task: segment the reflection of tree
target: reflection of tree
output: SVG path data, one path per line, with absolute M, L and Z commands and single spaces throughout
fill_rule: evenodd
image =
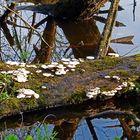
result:
M 133 130 L 132 127 L 132 125 L 135 129 L 140 126 L 140 119 L 136 117 L 133 113 L 129 112 L 118 111 L 114 111 L 110 110 L 112 111 L 106 111 L 99 113 L 98 113 L 95 115 L 91 117 L 86 118 L 87 123 L 92 136 L 93 136 L 93 139 L 98 139 L 97 136 L 95 129 L 94 131 L 94 126 L 92 122 L 91 124 L 91 120 L 93 120 L 97 118 L 99 119 L 102 118 L 113 118 L 111 119 L 117 118 L 119 120 L 120 124 L 120 126 L 123 130 L 123 134 L 121 138 L 123 140 L 126 138 L 129 140 L 139 140 L 140 138 L 140 132 L 136 130 Z M 106 127 L 111 127 L 112 129 L 118 126 L 108 126 Z
M 92 18 L 91 20 L 87 20 L 78 22 L 72 21 L 60 21 L 58 25 L 61 27 L 64 33 L 70 44 L 70 46 L 68 47 L 72 48 L 73 53 L 76 58 L 85 58 L 87 56 L 95 55 L 98 45 L 100 37 L 100 33 L 96 25 L 94 20 Z M 113 51 L 110 47 L 109 52 Z
M 108 132 L 113 131 L 117 132 L 115 131 L 122 129 L 121 132 L 121 139 L 123 140 L 127 138 L 129 140 L 140 140 L 139 133 L 140 120 L 135 114 L 135 113 L 130 112 L 130 110 L 134 110 L 134 106 L 132 102 L 132 107 L 130 100 L 129 102 L 125 101 L 127 105 L 127 110 L 125 105 L 121 104 L 121 99 L 119 103 L 118 102 L 118 101 L 113 102 L 112 100 L 107 100 L 109 101 L 99 102 L 97 105 L 88 103 L 88 105 L 82 105 L 66 107 L 58 109 L 52 110 L 47 110 L 37 112 L 30 114 L 31 113 L 24 114 L 23 118 L 24 124 L 24 128 L 25 130 L 27 126 L 27 131 L 29 130 L 28 128 L 33 126 L 35 122 L 41 122 L 50 124 L 54 125 L 54 127 L 53 132 L 57 131 L 59 133 L 57 137 L 63 140 L 69 140 L 76 136 L 77 139 L 78 132 L 79 134 L 78 130 L 81 130 L 83 126 L 83 121 L 81 121 L 83 117 L 86 118 L 86 123 L 84 123 L 84 129 L 82 135 L 86 135 L 84 134 L 88 129 L 92 135 L 88 136 L 95 139 L 93 140 L 99 139 L 99 135 L 103 134 L 103 138 L 101 139 L 106 139 L 106 137 L 111 135 L 113 134 Z M 8 119 L 7 125 L 7 129 L 11 129 L 15 125 L 15 129 L 19 129 L 20 125 L 21 127 L 21 122 L 18 117 L 13 117 L 13 119 Z M 3 119 L 0 123 L 0 131 L 3 130 L 4 126 L 6 126 L 2 123 L 6 121 L 4 120 Z M 137 104 L 138 105 L 139 100 L 135 101 L 133 100 L 135 104 L 136 105 Z M 103 120 L 103 125 L 100 125 L 101 123 L 96 123 L 96 119 L 98 122 L 102 122 Z M 109 109 L 107 108 L 112 108 L 113 110 L 108 110 Z M 129 111 L 122 111 L 120 110 L 125 110 L 124 109 Z M 109 111 L 103 111 L 103 110 L 107 110 Z M 97 130 L 101 130 L 99 131 L 97 133 Z M 122 103 L 124 103 L 123 99 Z M 129 103 L 129 107 L 127 103 Z M 113 135 L 112 137 L 116 136 Z M 51 115 L 46 115 L 49 114 Z M 117 124 L 116 122 L 117 119 Z M 109 130 L 111 131 L 106 131 Z
M 55 19 L 49 18 L 47 21 L 46 26 L 43 33 L 43 37 L 51 47 L 46 46 L 46 45 L 42 40 L 41 45 L 41 46 L 40 50 L 37 50 L 36 52 L 36 56 L 33 62 L 37 63 L 40 62 L 38 63 L 43 63 L 51 61 L 52 51 L 54 47 L 55 36 L 56 30 L 56 24 L 54 20 Z
M 137 3 L 136 0 L 133 0 L 133 21 L 135 21 L 135 11 Z
M 70 121 L 71 122 L 65 121 L 64 121 L 60 124 L 55 126 L 54 131 L 55 132 L 56 131 L 58 133 L 57 138 L 59 138 L 61 140 L 71 140 L 72 139 L 77 128 L 80 121 L 80 118 L 77 118 Z

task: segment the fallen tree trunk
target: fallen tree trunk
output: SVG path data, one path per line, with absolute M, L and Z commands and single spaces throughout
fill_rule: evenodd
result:
M 63 76 L 45 77 L 40 73 L 36 73 L 37 69 L 41 69 L 39 65 L 38 68 L 31 68 L 27 67 L 26 69 L 33 73 L 29 77 L 28 82 L 23 83 L 19 83 L 15 81 L 12 81 L 11 86 L 7 91 L 12 91 L 12 95 L 5 99 L 0 102 L 0 115 L 1 117 L 5 116 L 33 110 L 45 108 L 51 108 L 73 104 L 77 104 L 82 103 L 89 100 L 87 93 L 89 89 L 94 89 L 98 87 L 101 92 L 97 95 L 93 96 L 92 101 L 102 101 L 115 96 L 118 97 L 122 96 L 127 96 L 127 93 L 132 93 L 132 95 L 139 92 L 139 82 L 138 77 L 139 79 L 140 63 L 140 55 L 130 57 L 122 58 L 113 58 L 107 57 L 101 60 L 87 61 L 83 62 L 77 67 L 75 72 L 69 72 Z M 21 88 L 30 88 L 36 92 L 40 95 L 40 99 L 31 98 L 17 99 L 16 96 L 15 91 Z M 124 89 L 119 90 L 113 95 L 105 95 L 104 91 L 111 91 L 120 86 L 123 82 L 127 82 L 128 84 Z M 0 71 L 4 71 L 13 70 L 20 67 L 14 66 L 10 66 L 1 62 L 0 67 Z M 121 79 L 118 80 L 113 78 L 107 79 L 106 80 L 105 76 L 110 75 L 110 77 L 117 76 Z M 1 82 L 3 79 L 3 74 L 0 74 Z M 46 89 L 41 88 L 45 83 Z M 135 87 L 132 81 L 136 82 Z M 42 69 L 44 72 L 46 70 Z

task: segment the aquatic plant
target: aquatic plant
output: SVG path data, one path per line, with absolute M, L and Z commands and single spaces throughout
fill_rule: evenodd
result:
M 55 140 L 56 138 L 57 133 L 56 131 L 50 132 L 48 126 L 49 125 L 44 123 L 42 124 L 38 125 L 40 126 L 34 126 L 36 127 L 33 126 L 31 130 L 30 134 L 25 133 L 22 137 L 22 139 L 27 140 Z M 3 134 L 2 139 L 0 140 L 20 140 L 20 136 L 19 138 L 18 133 L 16 134 L 17 133 L 13 134 L 10 134 L 13 132 L 9 132 L 11 133 L 7 135 L 8 134 Z M 33 129 L 34 133 L 32 133 L 32 131 Z M 22 133 L 22 130 L 21 131 Z
M 115 137 L 114 140 L 122 140 L 118 137 Z

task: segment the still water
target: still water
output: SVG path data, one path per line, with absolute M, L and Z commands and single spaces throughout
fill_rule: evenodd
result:
M 24 10 L 19 13 L 25 19 L 23 20 L 16 15 L 11 18 L 8 23 L 1 26 L 0 38 L 0 60 L 3 61 L 11 60 L 42 63 L 52 61 L 59 61 L 62 57 L 75 58 L 84 58 L 89 55 L 94 55 L 102 32 L 104 24 L 100 22 L 96 22 L 93 20 L 85 21 L 81 22 L 53 20 L 45 15 Z M 136 121 L 127 114 L 122 113 L 127 111 L 140 118 L 138 98 L 136 101 L 126 100 L 118 103 L 117 99 L 113 100 L 109 100 L 103 103 L 97 103 L 95 104 L 91 103 L 82 105 L 59 108 L 52 110 L 47 110 L 23 114 L 23 115 L 5 119 L 0 121 L 0 132 L 8 134 L 9 132 L 16 133 L 20 139 L 25 139 L 22 137 L 28 134 L 34 135 L 34 139 L 38 139 L 35 133 L 36 128 L 40 127 L 41 135 L 45 135 L 43 123 L 47 124 L 48 129 L 50 132 L 58 132 L 57 137 L 63 140 L 98 140 L 114 140 L 120 138 L 123 140 L 139 140 L 139 121 Z M 140 53 L 139 25 L 140 21 L 139 13 L 140 7 L 140 1 L 136 1 L 136 7 L 134 4 L 135 1 L 131 0 L 121 0 L 120 4 L 124 9 L 123 11 L 119 11 L 117 19 L 119 21 L 126 25 L 125 27 L 115 27 L 113 32 L 112 39 L 114 39 L 129 36 L 134 36 L 133 40 L 133 44 L 123 44 L 111 43 L 109 51 L 119 53 L 120 56 L 132 55 Z M 40 35 L 45 39 L 51 48 L 45 48 L 46 44 Z M 31 29 L 24 20 L 29 23 L 37 29 Z M 26 4 L 30 5 L 33 3 L 19 3 L 23 6 Z M 105 112 L 108 110 L 112 110 L 117 113 Z M 4 8 L 1 5 L 1 16 Z M 107 3 L 103 9 L 107 9 L 108 5 Z M 106 17 L 106 15 L 100 14 L 100 16 Z M 100 112 L 104 112 L 103 114 L 99 114 Z

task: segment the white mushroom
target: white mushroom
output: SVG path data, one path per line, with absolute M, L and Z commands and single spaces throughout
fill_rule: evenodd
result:
M 118 76 L 114 76 L 111 78 L 115 79 L 119 81 L 120 79 L 120 77 Z
M 95 88 L 90 89 L 86 92 L 86 96 L 89 98 L 93 98 L 93 97 L 98 95 L 99 93 L 100 95 L 100 91 L 101 92 L 99 87 L 97 87 Z
M 35 93 L 33 96 L 37 99 L 39 98 L 39 94 Z
M 121 86 L 123 87 L 127 87 L 128 85 L 128 83 L 127 82 L 123 82 Z
M 112 78 L 108 75 L 104 76 L 105 79 L 109 79 Z
M 54 66 L 58 65 L 58 62 L 52 62 L 51 65 L 55 65 Z
M 93 56 L 87 56 L 86 59 L 89 60 L 94 60 L 96 58 Z
M 63 64 L 60 64 L 56 66 L 57 68 L 62 69 L 66 68 L 66 66 L 65 68 Z
M 77 65 L 81 63 L 78 61 L 71 61 L 70 60 L 69 65 Z
M 108 56 L 119 57 L 119 54 L 115 53 L 108 53 Z
M 18 74 L 17 76 L 12 79 L 16 80 L 18 82 L 27 82 L 28 80 L 26 76 L 22 75 L 20 75 Z
M 3 74 L 7 74 L 7 72 L 5 71 L 1 71 L 0 73 Z
M 47 65 L 47 67 L 48 69 L 52 69 L 56 67 L 56 64 L 51 64 Z
M 7 61 L 6 64 L 10 65 L 14 65 L 18 66 L 20 63 L 19 62 L 11 61 Z
M 21 93 L 17 95 L 17 97 L 18 99 L 25 98 L 25 95 Z
M 122 90 L 122 86 L 119 86 L 114 89 L 118 91 Z
M 49 67 L 46 65 L 41 65 L 41 68 L 46 69 Z
M 61 61 L 65 62 L 69 62 L 71 60 L 67 58 L 62 58 Z
M 43 73 L 43 76 L 50 77 L 54 76 L 50 73 Z
M 17 98 L 29 98 L 31 97 L 29 96 L 34 96 L 37 100 L 39 98 L 39 94 L 35 93 L 33 90 L 29 89 L 27 89 L 23 88 L 16 91 L 20 93 L 18 94 Z M 24 97 L 24 96 L 25 96 L 26 97 Z
M 104 91 L 101 93 L 107 96 L 114 96 L 116 94 L 114 92 L 110 91 Z
M 67 72 L 63 69 L 60 69 L 56 71 L 55 74 L 55 75 L 60 76 L 61 75 L 65 75 L 66 73 Z
M 79 62 L 84 62 L 84 59 L 83 58 L 79 58 Z
M 76 65 L 74 65 L 68 64 L 67 67 L 71 69 L 77 68 L 76 67 Z
M 25 67 L 26 65 L 26 63 L 20 63 L 19 66 L 21 67 Z
M 36 73 L 41 73 L 43 71 L 41 70 L 37 70 Z

